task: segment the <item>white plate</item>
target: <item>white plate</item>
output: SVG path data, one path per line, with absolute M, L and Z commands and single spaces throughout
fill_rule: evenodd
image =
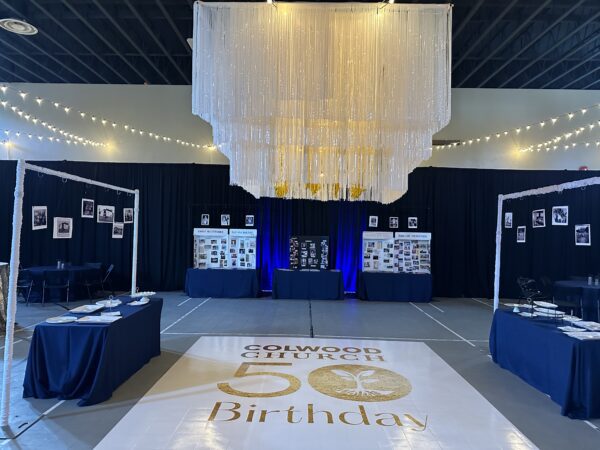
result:
M 59 316 L 57 317 L 51 317 L 46 319 L 47 324 L 48 323 L 55 324 L 59 324 L 75 322 L 78 318 L 74 316 Z
M 113 322 L 121 318 L 120 316 L 108 316 L 104 315 L 102 316 L 85 316 L 78 319 L 77 320 L 78 323 L 91 323 L 108 324 Z
M 98 305 L 109 308 L 110 307 L 114 307 L 118 306 L 122 304 L 122 301 L 117 299 L 112 299 L 114 300 L 104 300 L 96 302 L 96 305 Z
M 135 301 L 128 303 L 128 305 L 133 306 L 142 306 L 148 304 L 150 300 L 146 298 L 147 299 L 143 299 Z
M 582 319 L 576 316 L 566 315 L 562 317 L 562 320 L 568 322 L 578 322 L 582 320 Z
M 543 301 L 534 301 L 533 303 L 541 307 L 548 308 L 557 308 L 558 304 L 557 306 L 556 304 Z
M 575 326 L 576 325 L 587 330 L 594 331 L 600 331 L 600 324 L 596 322 L 590 321 L 578 321 L 580 322 L 575 322 Z
M 145 297 L 149 297 L 153 295 L 156 295 L 156 292 L 152 291 L 147 291 L 143 292 L 138 292 L 129 296 L 132 298 L 138 298 Z
M 525 317 L 534 317 L 538 315 L 537 313 L 524 312 L 520 312 L 519 315 Z
M 107 311 L 101 313 L 101 316 L 121 316 L 121 312 L 119 311 L 115 311 L 111 312 Z
M 557 328 L 564 332 L 581 332 L 581 328 L 570 326 L 561 326 Z
M 103 308 L 104 306 L 96 304 L 93 305 L 89 304 L 88 305 L 84 305 L 74 308 L 69 311 L 72 313 L 83 313 L 88 314 L 93 313 Z
M 556 310 L 554 309 L 538 307 L 535 307 L 535 311 L 547 314 L 554 316 L 563 316 L 566 314 L 562 311 Z
M 548 313 L 536 310 L 535 314 L 540 317 L 556 318 L 560 320 L 561 316 L 553 313 Z

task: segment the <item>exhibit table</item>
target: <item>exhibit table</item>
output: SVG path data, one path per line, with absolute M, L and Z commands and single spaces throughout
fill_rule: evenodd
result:
M 186 294 L 190 297 L 197 298 L 204 297 L 227 298 L 254 298 L 258 296 L 259 290 L 258 274 L 256 269 L 199 269 L 189 268 L 186 273 L 185 288 Z
M 79 323 L 57 324 L 42 323 L 35 327 L 30 347 L 25 375 L 23 396 L 39 398 L 80 399 L 78 406 L 92 405 L 109 399 L 115 389 L 135 373 L 152 358 L 160 354 L 160 320 L 163 301 L 159 298 L 152 298 L 148 304 L 143 306 L 120 305 L 111 310 L 121 312 L 122 318 L 110 324 L 85 324 Z M 130 297 L 121 297 L 121 301 L 131 301 Z
M 522 317 L 512 312 L 498 309 L 494 316 L 489 341 L 491 357 L 497 364 L 515 374 L 532 386 L 546 394 L 561 407 L 561 414 L 578 419 L 600 418 L 600 340 L 591 340 L 581 341 L 566 335 L 556 327 L 562 323 L 553 320 L 531 319 Z
M 582 319 L 587 320 L 596 321 L 600 320 L 600 286 L 587 284 L 587 280 L 560 280 L 555 282 L 554 287 L 554 294 L 557 300 L 567 297 L 576 302 L 577 308 L 581 303 L 582 311 Z
M 40 302 L 42 298 L 42 293 L 44 274 L 46 272 L 67 271 L 69 276 L 70 286 L 69 292 L 70 300 L 86 298 L 88 297 L 87 291 L 79 284 L 83 281 L 93 282 L 101 280 L 101 273 L 100 269 L 88 266 L 72 265 L 66 265 L 63 269 L 59 269 L 55 266 L 40 266 L 30 267 L 25 269 L 31 274 L 34 283 L 31 291 L 30 302 Z M 46 301 L 65 301 L 64 295 L 67 295 L 62 290 L 59 297 L 55 289 L 48 289 L 46 293 Z
M 344 288 L 342 275 L 339 270 L 299 270 L 277 269 L 273 272 L 272 291 L 272 298 L 277 299 L 301 299 L 340 300 L 344 298 Z
M 432 274 L 395 273 L 377 272 L 360 272 L 358 280 L 358 297 L 363 300 L 380 301 L 419 302 L 430 302 L 432 298 Z

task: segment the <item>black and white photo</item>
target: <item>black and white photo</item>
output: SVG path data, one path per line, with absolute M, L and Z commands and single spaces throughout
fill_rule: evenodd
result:
M 221 214 L 221 226 L 229 226 L 230 224 L 230 215 L 228 214 Z
M 54 217 L 53 228 L 53 239 L 71 239 L 72 235 L 72 227 L 73 225 L 72 218 Z
M 95 203 L 93 199 L 90 199 L 82 198 L 81 209 L 81 217 L 84 218 L 94 218 L 94 207 Z
M 411 229 L 417 229 L 418 227 L 418 218 L 416 217 L 408 217 L 408 228 Z
M 245 226 L 250 227 L 254 226 L 254 215 L 246 215 L 245 218 Z
M 123 216 L 124 222 L 125 224 L 132 223 L 133 223 L 133 208 L 124 208 L 123 211 Z
M 114 222 L 112 228 L 112 238 L 115 239 L 122 239 L 124 234 L 124 223 Z
M 399 227 L 399 218 L 397 217 L 389 217 L 389 228 L 392 229 L 398 229 Z
M 48 224 L 47 217 L 47 206 L 32 206 L 32 230 L 46 229 Z
M 210 215 L 205 213 L 201 215 L 201 226 L 209 226 L 210 222 Z
M 556 206 L 552 208 L 552 225 L 557 225 L 564 226 L 568 225 L 568 206 Z
M 575 225 L 575 242 L 576 246 L 591 246 L 591 224 L 582 224 L 580 225 Z
M 511 212 L 505 212 L 504 219 L 504 227 L 507 228 L 512 228 L 513 220 L 513 213 Z
M 115 207 L 113 206 L 102 205 L 98 205 L 97 210 L 97 223 L 114 223 L 114 217 Z
M 378 216 L 369 216 L 369 227 L 374 228 L 376 228 L 378 225 Z
M 526 241 L 526 226 L 518 226 L 517 229 L 517 243 L 525 243 Z
M 545 227 L 545 209 L 542 209 L 538 210 L 534 210 L 532 213 L 532 227 L 534 228 L 538 228 Z

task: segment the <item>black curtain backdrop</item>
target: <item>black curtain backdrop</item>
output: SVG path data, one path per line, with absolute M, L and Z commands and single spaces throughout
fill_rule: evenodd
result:
M 270 289 L 273 269 L 288 267 L 289 238 L 293 235 L 328 235 L 330 239 L 330 267 L 343 270 L 346 291 L 354 291 L 361 260 L 361 231 L 407 231 L 407 217 L 416 216 L 420 222 L 417 231 L 432 232 L 432 269 L 435 295 L 451 297 L 492 297 L 497 195 L 594 176 L 600 172 L 491 170 L 436 168 L 418 168 L 410 175 L 408 193 L 390 206 L 369 202 L 322 202 L 305 200 L 255 199 L 241 188 L 229 186 L 228 166 L 184 164 L 133 164 L 70 162 L 36 162 L 36 164 L 140 191 L 139 287 L 144 290 L 173 290 L 182 288 L 186 269 L 192 265 L 193 227 L 200 227 L 201 214 L 210 213 L 210 227 L 220 227 L 220 214 L 231 214 L 231 227 L 244 228 L 245 215 L 254 215 L 258 235 L 258 259 L 261 270 L 261 288 Z M 504 229 L 502 267 L 502 296 L 516 296 L 516 277 L 546 275 L 553 279 L 600 273 L 600 257 L 594 249 L 600 242 L 600 211 L 595 206 L 600 202 L 600 186 L 581 190 L 506 202 L 505 211 L 513 211 L 513 229 Z M 98 204 L 115 205 L 117 222 L 122 220 L 122 207 L 133 207 L 133 197 L 27 171 L 25 192 L 21 258 L 23 266 L 53 264 L 59 259 L 76 264 L 95 261 L 115 264 L 117 286 L 127 290 L 131 267 L 132 225 L 126 225 L 123 240 L 111 239 L 111 226 L 80 217 L 81 198 L 92 198 Z M 16 161 L 1 161 L 0 166 L 0 260 L 9 260 Z M 69 240 L 52 240 L 52 220 L 53 216 L 74 218 L 73 238 Z M 48 230 L 31 231 L 31 209 L 33 205 L 48 206 Z M 573 224 L 591 223 L 592 247 L 575 247 Z M 551 206 L 569 205 L 569 226 L 551 226 Z M 531 229 L 531 210 L 546 208 L 546 228 Z M 527 225 L 527 243 L 516 244 L 517 225 Z M 389 216 L 399 216 L 399 230 L 389 230 Z M 379 216 L 379 228 L 367 228 L 369 215 Z

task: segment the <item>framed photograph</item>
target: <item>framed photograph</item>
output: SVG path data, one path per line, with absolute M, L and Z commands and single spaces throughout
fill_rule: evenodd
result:
M 71 239 L 72 235 L 72 228 L 73 224 L 72 222 L 72 218 L 54 217 L 53 230 L 53 239 Z
M 115 239 L 122 239 L 124 234 L 124 223 L 122 223 L 114 222 L 112 228 L 112 238 Z
M 392 229 L 398 229 L 399 227 L 399 218 L 397 217 L 389 217 L 389 228 Z
M 208 214 L 202 214 L 201 217 L 201 226 L 209 226 L 210 222 L 210 215 Z
M 134 216 L 133 215 L 133 208 L 124 208 L 123 211 L 123 219 L 125 224 L 132 223 L 133 223 Z
M 408 217 L 408 228 L 411 229 L 417 229 L 418 227 L 418 218 L 416 217 Z
M 47 206 L 32 206 L 32 230 L 46 229 L 48 225 L 47 216 Z
M 541 209 L 539 210 L 534 210 L 532 213 L 532 227 L 535 228 L 545 227 L 545 209 Z
M 95 203 L 94 200 L 90 199 L 82 198 L 81 209 L 81 217 L 84 218 L 94 218 L 94 207 Z
M 230 215 L 228 214 L 221 214 L 221 226 L 229 226 L 230 224 Z
M 114 223 L 114 217 L 115 207 L 113 206 L 102 205 L 98 205 L 97 210 L 97 223 Z
M 505 212 L 504 219 L 504 227 L 507 228 L 512 228 L 513 226 L 513 213 L 511 212 Z
M 576 246 L 591 246 L 591 224 L 583 224 L 581 225 L 575 225 L 575 242 Z
M 246 215 L 245 218 L 245 226 L 249 227 L 253 227 L 254 225 L 254 215 Z
M 518 226 L 517 229 L 517 243 L 525 243 L 526 241 L 526 226 Z
M 552 208 L 552 225 L 567 226 L 568 224 L 568 206 L 556 206 Z
M 376 228 L 378 225 L 378 216 L 369 216 L 369 227 L 374 228 Z

